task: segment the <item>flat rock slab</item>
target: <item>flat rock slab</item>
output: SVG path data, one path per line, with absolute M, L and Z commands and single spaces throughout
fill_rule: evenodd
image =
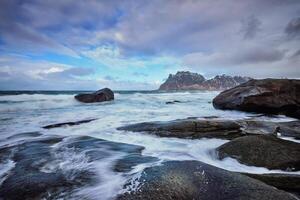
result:
M 278 129 L 278 132 L 283 136 L 292 137 L 298 139 L 300 139 L 300 120 L 285 122 L 273 122 L 267 121 L 247 120 L 238 120 L 237 123 L 239 123 L 242 128 L 243 131 L 247 134 L 270 134 L 274 133 L 275 130 Z
M 214 138 L 231 139 L 242 136 L 244 135 L 240 129 L 240 125 L 234 121 L 228 120 L 206 120 L 188 119 L 183 120 L 177 120 L 166 122 L 147 122 L 130 125 L 118 128 L 118 130 L 121 130 L 137 132 L 145 132 L 151 134 L 157 135 L 163 137 L 193 138 L 191 139 L 200 138 Z
M 75 121 L 70 122 L 66 122 L 53 124 L 45 126 L 44 126 L 41 128 L 48 129 L 57 128 L 67 126 L 73 126 L 82 124 L 91 122 L 96 120 L 98 119 L 89 119 L 85 120 Z
M 292 137 L 300 140 L 300 122 L 299 120 L 287 122 L 278 122 L 260 121 L 248 119 L 238 120 L 224 120 L 213 117 L 203 117 L 203 119 L 192 118 L 173 120 L 174 121 L 156 122 L 146 122 L 129 125 L 127 125 L 116 129 L 121 130 L 136 132 L 143 132 L 163 137 L 191 138 L 194 139 L 202 138 L 206 137 L 207 138 L 234 139 L 242 136 L 249 135 L 272 135 L 277 129 L 282 136 Z
M 266 200 L 275 199 L 288 200 L 297 199 L 289 193 L 282 191 L 256 180 L 240 174 L 223 170 L 197 161 L 168 161 L 159 166 L 146 168 L 143 172 L 140 177 L 129 180 L 125 187 L 129 191 L 117 197 L 120 200 L 152 200 L 156 199 L 163 200 L 169 200 L 173 199 L 188 200 L 194 199 L 197 200 L 225 200 L 223 199 L 232 200 L 259 200 Z
M 217 149 L 220 160 L 227 157 L 231 157 L 236 159 L 240 162 L 247 165 L 262 167 L 265 167 L 269 169 L 278 169 L 290 171 L 296 171 L 300 170 L 300 144 L 289 141 L 283 140 L 271 135 L 253 135 L 249 136 L 246 136 L 235 139 L 229 142 L 224 144 Z

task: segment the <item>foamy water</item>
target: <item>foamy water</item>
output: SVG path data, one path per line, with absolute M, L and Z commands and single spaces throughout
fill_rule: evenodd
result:
M 129 124 L 150 121 L 165 121 L 190 117 L 199 117 L 216 116 L 226 119 L 241 119 L 254 117 L 257 115 L 236 111 L 225 111 L 213 109 L 212 100 L 219 92 L 188 92 L 166 93 L 136 93 L 116 93 L 114 101 L 102 103 L 84 104 L 75 101 L 72 94 L 32 94 L 10 95 L 0 96 L 0 146 L 7 145 L 13 142 L 25 141 L 30 138 L 21 136 L 16 138 L 12 137 L 16 134 L 27 132 L 38 132 L 44 135 L 75 136 L 83 135 L 111 141 L 144 146 L 143 155 L 160 158 L 158 162 L 138 165 L 130 172 L 125 174 L 113 172 L 112 167 L 115 161 L 123 156 L 115 152 L 109 152 L 111 156 L 100 161 L 91 162 L 86 161 L 84 152 L 78 153 L 69 149 L 64 151 L 56 152 L 57 146 L 53 146 L 53 152 L 56 156 L 56 160 L 43 167 L 42 171 L 61 169 L 70 177 L 76 176 L 76 171 L 87 168 L 96 173 L 99 179 L 99 184 L 80 188 L 74 191 L 73 198 L 78 200 L 78 196 L 89 199 L 111 199 L 122 190 L 122 186 L 128 177 L 135 175 L 147 166 L 156 164 L 164 160 L 198 160 L 227 170 L 254 173 L 274 173 L 282 171 L 244 165 L 231 158 L 227 158 L 221 161 L 216 158 L 214 149 L 229 141 L 218 139 L 199 139 L 195 140 L 172 138 L 162 138 L 141 133 L 135 133 L 115 130 L 118 127 Z M 89 123 L 69 127 L 64 127 L 47 130 L 40 127 L 50 124 L 81 120 L 96 118 L 98 119 Z M 0 164 L 0 175 L 1 181 L 14 166 L 12 161 L 7 160 Z M 274 121 L 289 121 L 294 119 L 281 116 L 275 118 L 269 117 L 256 117 L 261 120 Z M 165 102 L 175 100 L 181 101 L 181 103 L 167 104 Z M 296 141 L 290 138 L 283 138 L 290 140 Z M 63 145 L 64 141 L 58 144 Z M 293 172 L 299 174 L 300 172 Z

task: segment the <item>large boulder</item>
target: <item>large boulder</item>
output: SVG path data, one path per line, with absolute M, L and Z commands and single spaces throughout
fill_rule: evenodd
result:
M 90 94 L 79 94 L 75 96 L 75 99 L 81 102 L 86 103 L 91 103 L 98 102 L 109 101 L 114 100 L 114 95 L 113 91 L 108 88 L 103 88 L 105 89 L 102 89 Z
M 218 96 L 214 98 L 213 103 L 214 107 L 220 109 L 229 109 L 245 111 L 263 113 L 280 114 L 284 114 L 291 117 L 300 118 L 300 80 L 280 79 L 264 79 L 262 80 L 251 80 L 245 83 L 231 89 L 221 92 Z
M 184 119 L 180 120 L 177 120 L 165 122 L 147 122 L 130 125 L 119 127 L 118 130 L 122 130 L 136 132 L 144 132 L 155 135 L 163 137 L 192 138 L 190 139 L 207 138 L 212 138 L 231 139 L 239 137 L 244 135 L 241 130 L 239 124 L 234 121 L 230 120 L 217 120 Z
M 226 199 L 235 200 L 261 200 L 278 199 L 285 200 L 297 198 L 288 193 L 267 185 L 261 182 L 238 173 L 231 172 L 221 169 L 196 161 L 171 161 L 163 163 L 162 165 L 147 168 L 142 172 L 140 176 L 136 176 L 129 180 L 125 186 L 125 193 L 120 195 L 117 199 L 122 200 L 151 200 L 155 199 L 164 200 L 178 199 L 183 200 L 188 200 L 192 199 L 199 200 L 222 200 Z
M 244 164 L 253 166 L 264 167 L 270 169 L 278 169 L 290 171 L 296 171 L 300 170 L 300 144 L 293 142 L 277 138 L 271 135 L 251 135 L 238 138 L 231 141 L 222 145 L 217 149 L 219 158 L 222 159 L 226 157 L 231 157 L 236 159 L 240 162 Z

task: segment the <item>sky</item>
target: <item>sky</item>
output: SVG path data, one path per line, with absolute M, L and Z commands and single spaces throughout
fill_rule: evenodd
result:
M 105 87 L 109 87 L 115 90 L 144 90 L 157 89 L 170 73 L 186 70 L 199 73 L 209 78 L 222 74 L 248 76 L 255 78 L 300 78 L 300 0 L 156 0 L 15 0 L 0 0 L 0 90 L 95 90 Z

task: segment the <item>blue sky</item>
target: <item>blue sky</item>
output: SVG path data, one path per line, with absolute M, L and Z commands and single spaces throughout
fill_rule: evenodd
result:
M 66 0 L 55 1 L 51 0 L 0 0 L 0 90 L 87 90 L 93 90 L 108 86 L 114 89 L 156 89 L 170 73 L 175 73 L 179 70 L 188 70 L 200 73 L 209 78 L 219 74 L 250 76 L 256 78 L 274 77 L 279 78 L 300 78 L 300 0 L 246 0 L 242 1 L 234 0 L 224 0 L 215 1 L 203 0 L 199 1 L 191 0 L 155 0 L 151 1 L 141 0 L 91 0 L 87 1 L 83 0 L 72 1 Z

